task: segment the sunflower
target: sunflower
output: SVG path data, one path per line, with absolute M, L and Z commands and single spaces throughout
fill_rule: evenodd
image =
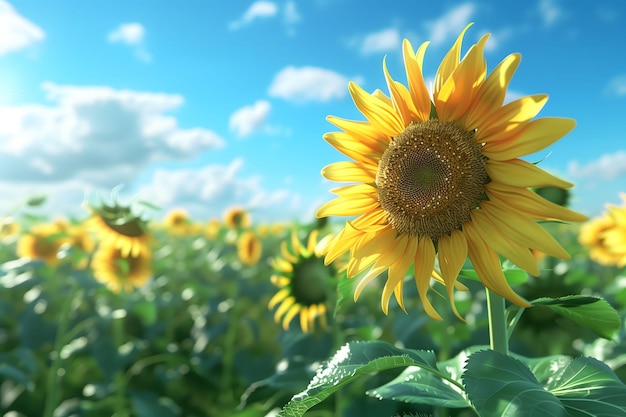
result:
M 236 229 L 245 228 L 249 227 L 251 223 L 249 214 L 244 208 L 240 207 L 233 207 L 225 211 L 224 216 L 224 224 L 228 227 L 232 229 Z
M 21 229 L 20 225 L 13 219 L 9 217 L 4 218 L 0 219 L 0 239 L 8 239 L 16 237 L 19 233 Z
M 133 254 L 124 252 L 118 247 L 110 243 L 106 244 L 101 244 L 95 252 L 91 265 L 95 279 L 99 282 L 105 284 L 112 292 L 130 291 L 134 288 L 139 288 L 146 284 L 152 275 L 151 262 L 152 256 L 150 251 L 146 249 L 142 250 L 135 257 Z
M 256 264 L 260 259 L 262 252 L 262 243 L 256 235 L 255 233 L 249 231 L 244 233 L 237 239 L 237 253 L 240 261 L 245 265 L 250 266 Z
M 89 254 L 91 254 L 95 248 L 96 244 L 91 234 L 81 225 L 69 226 L 68 230 L 69 244 L 78 251 L 74 264 L 76 268 L 81 269 L 86 268 L 89 260 Z
M 172 234 L 181 236 L 191 234 L 197 231 L 197 227 L 193 223 L 190 218 L 186 210 L 179 208 L 174 208 L 168 212 L 164 219 L 164 225 L 167 230 Z
M 352 161 L 333 163 L 322 170 L 322 175 L 330 181 L 354 183 L 331 190 L 338 197 L 322 205 L 316 216 L 354 216 L 327 246 L 325 262 L 330 263 L 349 250 L 348 276 L 353 277 L 371 267 L 355 287 L 355 300 L 366 285 L 386 270 L 388 277 L 382 292 L 382 309 L 386 314 L 392 292 L 402 308 L 402 286 L 405 275 L 413 263 L 417 289 L 426 313 L 436 319 L 441 319 L 426 296 L 436 259 L 441 273 L 439 277 L 446 288 L 452 309 L 458 315 L 453 299 L 457 277 L 468 256 L 482 283 L 489 289 L 520 306 L 528 306 L 527 302 L 513 291 L 504 277 L 498 254 L 502 255 L 533 275 L 540 274 L 531 248 L 565 260 L 570 256 L 550 234 L 537 224 L 536 220 L 583 221 L 586 217 L 542 198 L 528 188 L 552 186 L 569 189 L 572 185 L 519 158 L 544 148 L 570 131 L 575 125 L 574 120 L 559 118 L 533 119 L 547 101 L 547 95 L 529 95 L 504 104 L 508 85 L 521 58 L 519 54 L 508 55 L 487 77 L 484 50 L 489 34 L 484 35 L 461 59 L 461 44 L 468 25 L 461 33 L 437 70 L 431 95 L 427 89 L 422 72 L 422 64 L 428 42 L 422 44 L 415 53 L 408 39 L 402 43 L 408 87 L 392 79 L 383 60 L 383 69 L 390 97 L 378 90 L 370 94 L 353 82 L 349 82 L 349 91 L 355 104 L 368 121 L 352 121 L 330 116 L 327 120 L 343 131 L 327 133 L 323 138 Z
M 26 258 L 43 260 L 47 265 L 55 265 L 59 263 L 58 253 L 61 248 L 68 240 L 63 230 L 55 223 L 33 225 L 29 232 L 22 235 L 17 242 L 17 256 Z
M 587 222 L 581 227 L 578 240 L 583 245 L 589 248 L 589 255 L 591 259 L 600 264 L 607 266 L 616 265 L 620 267 L 626 266 L 626 204 L 623 207 L 609 206 L 609 210 L 601 215 Z M 626 201 L 626 194 L 621 197 Z
M 270 310 L 279 304 L 274 317 L 276 323 L 282 322 L 283 329 L 287 330 L 292 319 L 299 314 L 300 318 L 300 327 L 304 333 L 314 329 L 315 320 L 318 319 L 321 327 L 325 328 L 327 324 L 326 314 L 330 298 L 330 292 L 334 287 L 331 283 L 335 277 L 332 269 L 324 266 L 322 249 L 330 236 L 323 239 L 318 243 L 317 238 L 320 231 L 314 230 L 309 234 L 306 246 L 301 244 L 295 231 L 291 233 L 291 243 L 292 251 L 289 251 L 287 241 L 282 241 L 281 250 L 282 257 L 276 257 L 271 261 L 275 272 L 271 279 L 272 283 L 281 289 L 270 299 L 268 306 Z
M 131 207 L 116 203 L 109 205 L 103 203 L 99 206 L 87 206 L 91 212 L 91 216 L 86 221 L 86 226 L 95 233 L 98 239 L 102 244 L 106 245 L 110 244 L 121 250 L 123 256 L 131 255 L 136 257 L 143 251 L 148 250 L 148 245 L 152 238 L 151 234 L 148 231 L 146 221 L 132 211 Z

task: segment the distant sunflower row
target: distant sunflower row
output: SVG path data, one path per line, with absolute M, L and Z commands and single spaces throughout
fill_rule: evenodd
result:
M 589 248 L 589 254 L 590 258 L 600 264 L 607 266 L 615 265 L 619 267 L 626 267 L 626 194 L 622 194 L 622 198 L 625 203 L 621 206 L 617 206 L 609 205 L 607 210 L 599 216 L 589 221 L 581 227 L 579 238 L 579 242 L 583 245 Z

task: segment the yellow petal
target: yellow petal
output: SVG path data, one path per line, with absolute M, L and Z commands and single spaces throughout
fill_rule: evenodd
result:
M 350 81 L 349 86 L 349 91 L 357 108 L 375 127 L 379 129 L 382 134 L 390 138 L 395 136 L 404 130 L 403 124 L 398 114 L 388 104 L 368 93 L 355 83 Z
M 282 255 L 285 259 L 286 260 L 291 263 L 294 264 L 298 262 L 298 258 L 295 256 L 288 250 L 287 245 L 287 241 L 282 241 L 280 246 Z
M 442 87 L 446 81 L 451 75 L 459 64 L 460 59 L 462 40 L 466 32 L 473 23 L 469 23 L 463 30 L 458 37 L 451 49 L 447 52 L 438 69 L 436 74 L 433 89 L 433 97 L 436 101 Z
M 546 254 L 562 259 L 570 259 L 570 255 L 565 250 L 554 238 L 553 236 L 533 221 L 522 215 L 514 211 L 508 210 L 501 206 L 487 202 L 483 202 L 482 207 L 489 216 L 491 221 L 511 239 L 524 246 L 541 251 Z
M 428 45 L 428 41 L 421 44 L 416 54 L 415 54 L 409 41 L 405 39 L 403 42 L 403 56 L 405 64 L 406 75 L 412 101 L 415 107 L 417 116 L 417 120 L 428 120 L 430 116 L 431 100 L 427 87 L 424 81 L 422 68 L 425 51 Z
M 531 154 L 547 147 L 565 135 L 574 128 L 576 123 L 574 119 L 554 118 L 543 118 L 532 121 L 526 125 L 512 137 L 499 141 L 486 143 L 483 149 L 483 154 L 491 159 L 502 161 L 512 159 Z
M 340 191 L 338 197 L 325 203 L 317 209 L 316 215 L 318 218 L 332 216 L 350 216 L 362 214 L 378 208 L 380 204 L 375 196 L 374 197 L 370 194 L 354 192 L 352 190 L 344 192 Z
M 431 318 L 438 320 L 442 320 L 441 316 L 436 311 L 428 299 L 427 294 L 430 287 L 430 279 L 433 271 L 436 253 L 432 240 L 428 237 L 421 237 L 419 240 L 415 258 L 415 263 L 414 270 L 416 286 L 425 311 Z
M 289 262 L 279 257 L 275 257 L 272 261 L 272 266 L 273 268 L 282 272 L 288 273 L 293 272 L 293 265 Z
M 305 306 L 302 306 L 300 312 L 300 326 L 301 328 L 304 333 L 308 333 L 309 329 L 309 324 L 310 320 L 309 313 L 309 308 Z
M 309 233 L 309 234 L 306 247 L 309 253 L 314 254 L 312 253 L 316 253 L 317 239 L 319 232 L 318 228 L 314 230 Z
M 519 124 L 526 123 L 536 116 L 547 102 L 548 96 L 544 94 L 538 94 L 517 99 L 507 104 L 491 114 L 484 124 L 477 126 L 476 138 L 478 142 L 489 142 L 497 139 L 490 136 L 500 134 L 504 131 L 517 128 Z
M 521 307 L 530 307 L 529 303 L 514 292 L 504 277 L 498 255 L 480 236 L 472 222 L 466 222 L 463 226 L 463 231 L 467 239 L 468 247 L 468 254 L 472 264 L 478 275 L 482 283 L 489 289 L 501 296 Z
M 276 311 L 274 317 L 274 321 L 278 323 L 283 315 L 295 303 L 295 298 L 292 296 L 288 296 L 290 297 L 285 298 Z
M 529 249 L 516 242 L 509 239 L 505 232 L 492 222 L 492 217 L 482 210 L 476 210 L 471 216 L 471 222 L 475 224 L 477 231 L 482 239 L 492 248 L 518 266 L 535 276 L 539 276 L 539 270 L 535 259 L 532 255 Z
M 538 195 L 538 194 L 525 188 L 516 187 L 493 181 L 488 184 L 485 187 L 489 199 L 503 205 L 507 205 L 523 214 L 527 215 L 535 219 L 546 220 L 555 220 L 577 222 L 582 222 L 589 218 L 583 214 L 578 213 L 567 208 L 551 202 Z
M 365 165 L 361 163 L 345 161 L 343 162 L 339 162 L 328 165 L 322 169 L 321 174 L 329 180 L 340 182 L 354 182 L 371 183 L 375 182 L 377 166 Z
M 386 63 L 386 56 L 383 60 L 383 70 L 389 91 L 391 95 L 393 106 L 395 110 L 401 117 L 404 127 L 408 126 L 413 121 L 417 119 L 418 115 L 409 93 L 403 85 L 394 81 L 389 74 Z
M 289 325 L 294 316 L 298 314 L 302 307 L 298 304 L 294 304 L 285 315 L 283 319 L 282 326 L 285 331 L 288 330 Z
M 388 146 L 388 142 L 385 144 L 364 140 L 358 136 L 352 136 L 352 134 L 345 132 L 329 132 L 322 137 L 332 146 L 340 152 L 352 159 L 358 161 L 372 163 L 374 164 L 378 162 L 384 151 Z
M 461 231 L 453 230 L 450 236 L 445 235 L 439 238 L 438 245 L 439 252 L 438 256 L 439 260 L 439 265 L 445 285 L 450 303 L 454 313 L 459 319 L 463 320 L 456 308 L 454 300 L 454 290 L 458 275 L 466 260 L 468 251 L 466 239 Z
M 348 276 L 352 277 L 361 272 L 391 250 L 396 244 L 397 233 L 391 226 L 377 232 L 364 234 L 362 239 L 355 244 L 351 249 L 351 258 L 348 267 Z
M 486 164 L 486 169 L 488 174 L 492 181 L 499 182 L 507 185 L 526 188 L 531 187 L 548 187 L 550 186 L 567 189 L 572 188 L 573 184 L 558 178 L 550 174 L 533 164 L 519 159 L 515 159 L 507 161 L 500 161 L 488 160 Z
M 326 248 L 326 252 L 324 261 L 324 265 L 328 265 L 353 247 L 362 237 L 365 234 L 359 230 L 354 228 L 348 220 L 345 226 L 340 233 L 331 240 Z
M 484 48 L 490 34 L 486 34 L 480 39 L 478 43 L 472 46 L 465 57 L 443 85 L 440 92 L 435 101 L 438 117 L 443 122 L 447 122 L 456 121 L 462 119 L 471 105 L 478 86 L 483 82 L 486 74 L 486 61 L 484 55 Z
M 414 261 L 417 242 L 417 238 L 410 238 L 406 234 L 401 236 L 396 240 L 397 246 L 393 249 L 402 252 L 397 261 L 392 264 L 389 268 L 388 274 L 388 278 L 384 286 L 381 301 L 381 306 L 384 313 L 388 315 L 388 305 L 392 292 L 395 292 L 395 288 L 403 283 L 407 271 L 411 263 Z M 400 306 L 404 305 L 401 301 Z
M 495 109 L 499 109 L 503 104 L 506 94 L 508 86 L 521 60 L 521 54 L 513 54 L 508 56 L 497 66 L 480 86 L 477 91 L 472 104 L 468 109 L 465 122 L 465 126 L 468 130 L 472 130 L 483 124 L 489 117 Z
M 365 213 L 354 220 L 352 224 L 355 228 L 360 230 L 364 232 L 373 232 L 381 230 L 389 225 L 387 212 L 379 208 L 366 213 Z

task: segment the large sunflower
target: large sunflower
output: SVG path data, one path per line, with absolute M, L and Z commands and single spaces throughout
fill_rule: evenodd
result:
M 281 245 L 281 257 L 275 257 L 272 262 L 275 272 L 271 279 L 272 283 L 281 288 L 269 301 L 268 308 L 272 309 L 279 304 L 274 317 L 277 323 L 281 322 L 285 331 L 294 317 L 300 315 L 300 327 L 304 333 L 314 329 L 315 320 L 318 319 L 321 327 L 327 327 L 326 315 L 330 298 L 330 290 L 335 287 L 328 282 L 337 278 L 324 267 L 322 249 L 329 237 L 323 239 L 318 243 L 318 230 L 314 230 L 309 234 L 306 246 L 302 245 L 294 231 L 291 236 L 292 251 L 290 252 L 287 246 L 287 241 L 283 241 Z
M 348 89 L 355 104 L 368 121 L 352 121 L 330 116 L 327 120 L 343 131 L 328 133 L 323 138 L 341 152 L 353 160 L 331 164 L 322 170 L 322 175 L 332 181 L 356 183 L 331 190 L 338 196 L 318 209 L 317 216 L 356 216 L 328 245 L 325 259 L 328 264 L 350 250 L 348 276 L 352 277 L 371 267 L 355 288 L 355 299 L 367 284 L 384 271 L 389 272 L 382 294 L 382 310 L 387 312 L 391 293 L 403 307 L 402 288 L 405 275 L 413 263 L 417 288 L 425 310 L 432 318 L 441 319 L 426 296 L 436 259 L 454 312 L 458 315 L 452 298 L 457 277 L 468 255 L 484 286 L 522 307 L 529 304 L 511 289 L 503 275 L 498 254 L 502 255 L 533 275 L 539 273 L 531 248 L 564 259 L 570 256 L 535 220 L 583 221 L 586 217 L 545 200 L 528 188 L 550 186 L 569 189 L 572 184 L 549 174 L 521 157 L 542 149 L 569 132 L 576 125 L 572 119 L 554 118 L 533 119 L 547 101 L 547 95 L 532 95 L 504 104 L 508 85 L 521 58 L 519 54 L 508 55 L 487 77 L 484 50 L 489 34 L 484 35 L 461 59 L 461 45 L 467 26 L 444 58 L 437 71 L 431 95 L 427 89 L 422 72 L 422 64 L 428 42 L 422 44 L 415 53 L 408 39 L 402 43 L 408 87 L 392 79 L 383 60 L 383 69 L 390 97 L 379 91 L 369 94 L 352 81 Z
M 122 250 L 113 244 L 109 243 L 100 245 L 94 255 L 91 264 L 95 279 L 104 284 L 113 292 L 127 291 L 144 286 L 149 280 L 152 275 L 151 261 L 152 257 L 150 250 L 146 249 L 142 250 L 135 256 Z
M 38 259 L 42 260 L 49 265 L 57 265 L 59 261 L 58 252 L 64 244 L 68 243 L 68 239 L 66 235 L 59 225 L 54 223 L 46 223 L 32 226 L 29 232 L 21 235 L 17 243 L 17 256 L 32 259 Z
M 143 251 L 148 251 L 148 244 L 152 239 L 152 235 L 148 232 L 147 222 L 141 218 L 141 216 L 133 212 L 130 206 L 126 206 L 118 203 L 110 204 L 103 203 L 98 206 L 87 206 L 92 215 L 85 222 L 87 228 L 95 233 L 99 241 L 105 245 L 111 244 L 120 250 L 123 256 L 132 256 L 137 257 Z

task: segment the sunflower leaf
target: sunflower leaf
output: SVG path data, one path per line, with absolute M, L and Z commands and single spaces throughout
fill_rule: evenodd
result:
M 567 416 L 565 408 L 554 394 L 546 391 L 528 367 L 519 360 L 492 350 L 483 350 L 470 355 L 467 361 L 466 370 L 462 377 L 467 395 L 481 417 L 518 417 L 543 415 L 548 416 Z
M 346 344 L 336 352 L 334 356 L 329 361 L 318 368 L 316 374 L 310 382 L 306 390 L 294 396 L 278 415 L 282 417 L 300 417 L 309 409 L 322 401 L 343 386 L 366 374 L 399 367 L 416 366 L 436 370 L 436 359 L 434 353 L 429 351 L 402 349 L 381 341 L 369 341 L 367 342 L 351 342 Z
M 530 302 L 534 306 L 541 306 L 546 307 L 559 314 L 570 319 L 580 325 L 607 339 L 613 339 L 619 330 L 620 324 L 620 319 L 616 310 L 607 302 L 602 298 L 578 295 L 574 295 L 556 298 L 540 298 Z
M 503 267 L 503 272 L 506 280 L 510 286 L 520 285 L 528 281 L 528 273 L 525 271 L 517 267 L 512 265 L 508 268 L 505 263 Z M 480 278 L 474 269 L 462 269 L 460 273 L 459 277 L 469 279 L 480 282 Z
M 416 366 L 411 366 L 404 371 L 393 380 L 386 384 L 369 391 L 366 394 L 373 397 L 411 403 L 430 405 L 437 407 L 460 408 L 467 408 L 471 406 L 461 393 L 460 389 L 456 389 L 450 384 L 429 370 Z
M 593 358 L 581 357 L 573 360 L 564 367 L 560 367 L 551 377 L 546 387 L 551 393 L 555 395 L 568 410 L 570 416 L 602 416 L 609 417 L 626 416 L 626 386 L 606 364 Z

